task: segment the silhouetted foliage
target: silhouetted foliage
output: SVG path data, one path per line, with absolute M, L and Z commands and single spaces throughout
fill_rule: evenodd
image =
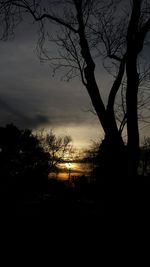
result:
M 4 127 L 0 127 L 0 172 L 1 180 L 0 182 L 4 183 L 8 182 L 12 184 L 16 182 L 19 183 L 24 183 L 24 186 L 31 186 L 35 187 L 40 185 L 40 183 L 47 179 L 48 174 L 49 170 L 49 166 L 48 163 L 49 157 L 48 153 L 44 152 L 44 151 L 40 144 L 38 139 L 32 134 L 31 130 L 25 129 L 27 130 L 20 130 L 15 126 L 11 124 Z
M 108 142 L 107 138 L 102 140 L 98 142 L 93 142 L 90 148 L 86 151 L 85 156 L 85 161 L 92 165 L 91 166 L 91 175 L 96 182 L 97 185 L 103 184 L 105 180 L 105 184 L 106 182 L 113 183 L 115 177 L 114 176 L 115 174 L 118 178 L 121 174 L 120 182 L 124 180 L 124 179 L 128 179 L 126 171 L 124 162 L 123 161 L 123 157 L 125 157 L 126 153 L 126 146 L 119 148 L 123 150 L 118 153 L 118 146 L 115 152 L 115 150 L 111 146 Z
M 149 176 L 150 178 L 150 137 L 145 137 L 144 140 L 143 144 L 141 148 L 141 152 L 140 163 L 139 172 L 144 176 Z

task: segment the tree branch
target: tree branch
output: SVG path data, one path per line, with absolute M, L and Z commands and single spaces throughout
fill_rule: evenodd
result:
M 12 2 L 12 5 L 15 6 L 19 7 L 24 9 L 32 15 L 35 21 L 40 21 L 46 18 L 59 24 L 64 26 L 75 33 L 78 33 L 78 30 L 73 27 L 69 24 L 63 20 L 52 15 L 48 13 L 44 13 L 41 15 L 37 15 L 35 11 L 30 7 L 28 3 L 26 4 L 21 4 L 16 2 Z
M 121 61 L 117 77 L 116 78 L 110 91 L 109 97 L 108 100 L 107 110 L 110 112 L 113 112 L 114 108 L 114 104 L 115 98 L 121 84 L 124 73 L 125 67 L 126 57 L 126 53 Z

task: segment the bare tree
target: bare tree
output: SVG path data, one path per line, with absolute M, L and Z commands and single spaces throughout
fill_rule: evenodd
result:
M 44 149 L 49 155 L 49 161 L 50 171 L 55 171 L 57 168 L 59 163 L 63 162 L 65 160 L 70 160 L 70 156 L 72 152 L 73 148 L 72 144 L 72 140 L 70 136 L 56 136 L 52 130 L 50 132 L 46 133 L 45 134 L 42 130 L 41 132 L 37 134 L 37 138 L 39 139 L 41 144 Z
M 143 52 L 150 28 L 150 6 L 147 0 L 134 0 L 130 1 L 114 0 L 105 1 L 89 0 L 77 0 L 47 1 L 10 0 L 6 1 L 0 1 L 0 5 L 1 25 L 3 29 L 2 38 L 5 39 L 11 34 L 13 34 L 14 29 L 28 13 L 39 25 L 41 32 L 41 37 L 39 40 L 40 51 L 44 53 L 49 60 L 53 60 L 55 70 L 62 67 L 67 68 L 66 77 L 69 79 L 80 74 L 81 80 L 87 90 L 93 106 L 101 124 L 105 134 L 105 142 L 108 153 L 108 164 L 118 171 L 118 180 L 123 167 L 121 166 L 126 165 L 125 169 L 130 171 L 133 177 L 136 173 L 139 159 L 139 140 L 138 117 L 138 104 L 139 78 L 138 63 L 141 52 Z M 98 57 L 107 59 L 114 72 L 114 80 L 108 96 L 108 101 L 106 107 L 102 99 L 101 92 L 96 80 L 95 70 Z M 123 125 L 118 126 L 114 110 L 116 96 L 121 87 L 122 82 L 124 77 L 126 77 L 126 97 L 125 101 L 126 107 L 126 111 L 124 119 L 127 123 L 127 148 L 125 148 L 120 129 Z M 50 23 L 56 24 L 58 31 L 54 36 L 48 34 L 50 40 L 55 42 L 58 46 L 58 57 L 51 59 L 44 49 L 44 43 Z

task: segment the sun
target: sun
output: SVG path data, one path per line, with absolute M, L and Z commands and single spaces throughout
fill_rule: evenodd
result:
M 65 165 L 67 168 L 67 169 L 71 169 L 72 165 L 72 163 L 68 162 L 66 162 Z

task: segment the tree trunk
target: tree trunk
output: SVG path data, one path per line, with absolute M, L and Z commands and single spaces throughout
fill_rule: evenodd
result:
M 138 95 L 139 77 L 136 67 L 137 62 L 136 61 L 136 57 L 133 58 L 133 54 L 131 58 L 130 52 L 127 58 L 127 66 L 126 64 L 127 72 L 127 90 L 126 94 L 127 112 L 127 125 L 128 141 L 127 145 L 128 153 L 128 166 L 129 170 L 132 175 L 132 176 L 136 176 L 138 166 L 139 158 L 139 139 L 138 118 L 137 105 L 138 99 L 137 101 Z
M 141 6 L 141 2 L 142 1 L 138 0 L 137 1 L 133 0 L 133 7 L 127 35 L 127 55 L 126 62 L 127 84 L 126 98 L 127 112 L 127 129 L 128 141 L 127 145 L 128 159 L 128 168 L 130 175 L 130 179 L 134 179 L 135 176 L 136 178 L 139 159 L 139 140 L 138 117 L 138 94 L 139 80 L 139 76 L 137 70 L 137 61 L 138 55 L 142 49 L 141 40 L 139 36 L 139 26 Z M 144 37 L 142 41 L 144 42 Z

